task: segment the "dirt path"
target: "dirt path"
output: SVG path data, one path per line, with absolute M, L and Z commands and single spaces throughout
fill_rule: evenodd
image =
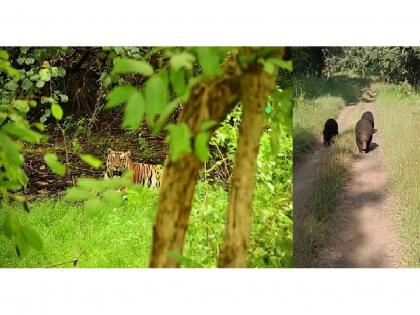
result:
M 367 154 L 358 154 L 350 170 L 349 179 L 345 186 L 339 203 L 332 219 L 331 230 L 325 247 L 321 249 L 318 259 L 320 267 L 395 267 L 399 265 L 398 256 L 398 239 L 395 224 L 391 216 L 392 199 L 387 189 L 388 185 L 387 175 L 384 168 L 384 160 L 381 146 L 382 142 L 380 128 L 375 121 L 378 132 L 374 135 L 371 147 L 373 150 Z M 314 154 L 310 154 L 295 170 L 294 177 L 295 188 L 294 193 L 294 209 L 296 217 L 297 229 L 295 235 L 297 239 L 302 220 L 305 215 L 307 203 L 322 160 L 326 155 L 326 149 L 315 149 Z M 342 111 L 338 119 L 339 126 L 344 126 L 340 132 L 355 126 L 347 126 L 346 122 L 353 111 L 358 107 L 372 111 L 375 117 L 375 103 L 360 103 L 356 106 L 347 107 Z

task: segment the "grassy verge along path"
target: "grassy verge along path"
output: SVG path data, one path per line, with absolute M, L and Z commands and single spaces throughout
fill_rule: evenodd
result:
M 407 265 L 413 267 L 420 267 L 420 261 L 420 149 L 420 94 L 404 89 L 400 86 L 386 85 L 378 85 L 377 110 L 384 142 L 383 146 L 386 168 L 390 176 L 390 183 L 392 191 L 397 197 L 401 208 L 395 212 L 399 222 L 399 230 L 402 241 L 405 254 L 404 260 Z

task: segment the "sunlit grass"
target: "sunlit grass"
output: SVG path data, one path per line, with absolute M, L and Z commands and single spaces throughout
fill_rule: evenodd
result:
M 409 92 L 401 88 L 401 86 L 385 85 L 376 85 L 379 91 L 377 102 L 377 106 L 378 118 L 382 127 L 380 131 L 383 136 L 383 150 L 385 154 L 385 160 L 392 191 L 393 191 L 399 201 L 394 205 L 399 208 L 394 211 L 399 222 L 401 236 L 405 251 L 405 259 L 408 266 L 420 267 L 420 175 L 420 142 L 419 138 L 420 124 L 420 94 L 413 91 Z
M 4 222 L 4 217 L 7 211 L 16 211 L 22 223 L 31 225 L 40 235 L 44 245 L 41 251 L 30 249 L 27 255 L 22 258 L 17 257 L 14 245 L 0 229 L 0 267 L 73 267 L 73 258 L 79 258 L 77 267 L 148 267 L 152 238 L 152 230 L 158 198 L 158 190 L 141 188 L 136 192 L 130 192 L 122 207 L 101 212 L 93 217 L 86 216 L 81 204 L 68 203 L 60 199 L 41 199 L 30 203 L 30 214 L 25 213 L 19 204 L 7 205 L 3 203 L 0 213 L 0 222 Z M 252 231 L 249 254 L 249 267 L 273 267 L 290 266 L 291 262 L 292 223 L 291 218 L 291 192 L 287 191 L 276 197 L 261 185 L 257 185 L 255 194 Z M 195 193 L 189 227 L 186 235 L 183 266 L 188 267 L 216 267 L 221 245 L 223 241 L 228 193 L 219 186 L 199 182 Z

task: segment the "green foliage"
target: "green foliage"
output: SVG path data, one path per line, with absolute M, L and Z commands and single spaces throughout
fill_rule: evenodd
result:
M 4 223 L 4 234 L 16 245 L 16 249 L 18 256 L 25 256 L 28 252 L 30 246 L 38 250 L 41 250 L 43 246 L 42 240 L 40 238 L 37 232 L 27 225 L 23 225 L 20 221 L 17 215 L 12 211 L 8 211 L 6 215 Z
M 308 73 L 307 69 L 316 69 L 316 73 L 321 74 L 321 72 L 328 76 L 341 72 L 350 73 L 363 76 L 371 76 L 379 78 L 388 82 L 398 83 L 406 81 L 412 85 L 417 86 L 420 82 L 420 73 L 418 70 L 420 66 L 420 47 L 330 47 L 328 48 L 299 48 L 295 49 L 295 54 L 298 65 L 296 75 L 301 76 Z
M 61 176 L 64 176 L 66 171 L 66 166 L 60 163 L 56 154 L 52 153 L 48 153 L 44 155 L 44 160 L 48 167 L 55 173 Z
M 127 104 L 125 108 L 123 120 L 122 127 L 133 130 L 137 129 L 143 120 L 145 112 L 145 108 L 146 104 L 143 95 L 139 92 L 137 92 L 132 94 L 128 100 Z
M 165 72 L 161 72 L 161 74 L 153 77 L 148 80 L 145 86 L 144 95 L 145 93 L 145 98 L 147 106 L 147 116 L 150 125 L 154 120 L 155 116 L 159 115 L 164 109 L 168 102 L 168 84 L 167 77 Z
M 135 60 L 124 58 L 115 58 L 114 61 L 113 73 L 119 74 L 122 73 L 135 73 L 147 76 L 152 76 L 154 72 L 153 67 L 148 63 L 144 61 Z
M 100 180 L 89 178 L 81 178 L 77 181 L 76 186 L 68 189 L 64 200 L 71 202 L 82 201 L 84 202 L 84 208 L 85 212 L 88 217 L 93 217 L 101 214 L 103 210 L 119 206 L 122 201 L 122 195 L 118 190 L 132 186 L 131 180 L 132 172 L 128 172 L 121 178 L 112 178 L 108 180 Z
M 102 161 L 89 154 L 81 154 L 80 156 L 81 160 L 82 160 L 93 167 L 93 168 L 98 169 L 102 166 Z
M 210 153 L 208 148 L 208 144 L 209 134 L 205 131 L 198 133 L 194 141 L 194 149 L 196 154 L 200 161 L 205 162 L 208 160 Z
M 56 103 L 53 103 L 51 106 L 51 112 L 54 118 L 58 120 L 61 120 L 63 117 L 63 111 L 60 105 Z
M 117 86 L 109 93 L 107 97 L 108 101 L 105 107 L 109 109 L 113 108 L 119 105 L 128 101 L 134 94 L 138 93 L 137 89 L 131 86 Z
M 217 76 L 221 73 L 220 64 L 221 60 L 223 56 L 219 48 L 213 47 L 197 47 L 196 49 L 199 61 L 203 72 L 203 76 L 206 78 L 211 78 Z
M 178 123 L 180 124 L 170 125 L 167 127 L 169 134 L 167 140 L 170 146 L 169 150 L 171 161 L 177 161 L 183 154 L 187 154 L 192 152 L 191 144 L 190 140 L 191 136 L 187 123 Z

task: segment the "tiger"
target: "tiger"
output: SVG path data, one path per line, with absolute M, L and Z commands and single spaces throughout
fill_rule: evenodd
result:
M 125 152 L 121 151 L 115 151 L 109 147 L 107 151 L 108 153 L 106 164 L 105 179 L 116 176 L 120 176 L 124 173 L 129 170 L 133 171 L 132 181 L 151 188 L 156 188 L 160 187 L 160 184 L 162 172 L 162 165 L 154 165 L 150 164 L 133 162 L 130 157 L 132 152 L 128 151 Z

